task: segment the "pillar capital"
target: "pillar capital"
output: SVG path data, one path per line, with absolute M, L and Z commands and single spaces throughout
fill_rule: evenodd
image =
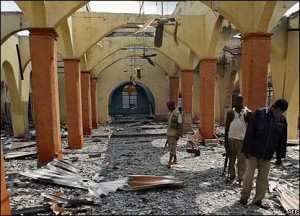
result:
M 204 62 L 211 63 L 217 63 L 217 58 L 203 58 L 205 59 L 201 59 L 199 62 L 200 64 Z
M 169 79 L 174 79 L 179 78 L 179 76 L 169 76 Z
M 72 61 L 76 62 L 80 62 L 80 60 L 75 58 L 64 58 L 63 61 L 65 61 L 72 62 Z
M 90 74 L 90 71 L 81 71 L 81 73 L 85 73 Z
M 91 77 L 90 79 L 93 80 L 97 80 L 99 78 L 95 77 Z
M 29 33 L 30 31 L 30 36 L 37 35 L 52 36 L 56 41 L 58 36 L 58 35 L 55 29 L 50 27 L 44 27 L 38 28 L 34 27 L 32 28 L 28 28 Z
M 242 40 L 246 40 L 251 38 L 255 38 L 257 39 L 261 38 L 261 39 L 265 38 L 269 38 L 274 34 L 272 33 L 248 33 L 244 35 L 242 35 Z

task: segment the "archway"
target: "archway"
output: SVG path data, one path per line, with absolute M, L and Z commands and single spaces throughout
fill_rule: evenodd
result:
M 23 107 L 20 94 L 19 91 L 20 86 L 17 85 L 18 79 L 15 71 L 11 63 L 7 61 L 4 61 L 2 65 L 3 70 L 5 75 L 5 80 L 8 88 L 8 92 L 10 104 L 10 110 L 11 118 L 12 122 L 13 134 L 16 137 L 22 137 L 27 136 L 28 127 L 27 120 L 27 116 L 24 115 Z
M 136 115 L 155 115 L 155 106 L 153 94 L 147 86 L 141 83 L 134 84 L 130 82 L 124 82 L 115 88 L 110 95 L 108 107 L 110 116 L 117 116 L 121 115 L 125 116 Z

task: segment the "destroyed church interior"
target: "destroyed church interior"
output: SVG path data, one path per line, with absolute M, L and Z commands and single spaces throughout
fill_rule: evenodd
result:
M 1 1 L 1 215 L 299 215 L 299 1 L 134 1 L 130 2 L 104 1 Z M 275 153 L 271 160 L 265 199 L 271 207 L 266 209 L 250 204 L 240 205 L 241 183 L 225 181 L 228 175 L 227 156 L 224 148 L 226 115 L 233 107 L 233 97 L 243 95 L 243 104 L 253 112 L 262 107 L 271 107 L 278 98 L 288 101 L 288 109 L 284 113 L 287 123 L 286 156 L 279 167 L 275 162 Z M 169 111 L 167 101 L 174 101 L 176 108 L 182 117 L 183 135 L 178 138 L 176 151 L 178 163 L 167 166 L 171 149 L 167 137 Z M 250 198 L 255 195 L 255 180 Z

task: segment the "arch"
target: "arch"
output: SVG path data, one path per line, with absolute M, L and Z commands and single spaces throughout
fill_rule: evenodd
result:
M 116 87 L 114 88 L 109 97 L 109 101 L 108 106 L 109 114 L 110 116 L 125 115 L 132 115 L 145 114 L 154 115 L 155 113 L 155 103 L 153 95 L 149 88 L 145 85 L 141 83 L 136 83 L 136 85 L 134 85 L 130 82 L 127 81 L 120 84 Z M 130 98 L 127 104 L 127 102 L 123 102 L 123 98 L 127 99 L 131 97 L 130 94 L 128 97 L 126 93 L 122 94 L 123 91 L 126 86 L 130 86 L 131 91 L 136 91 L 136 95 L 132 99 L 131 104 L 129 104 Z M 136 90 L 132 90 L 133 86 Z
M 276 1 L 278 2 L 264 1 L 219 1 L 218 4 L 217 13 L 223 16 L 230 22 L 243 34 L 254 32 L 269 32 L 278 22 L 289 8 L 293 6 L 297 1 Z M 207 6 L 212 9 L 214 9 L 213 2 L 211 1 L 200 1 Z M 266 22 L 263 20 L 265 19 L 269 20 Z
M 76 44 L 75 48 L 76 52 L 76 58 L 79 58 L 92 47 L 98 42 L 111 33 L 116 30 L 122 27 L 130 25 L 134 25 L 144 23 L 152 18 L 157 18 L 161 16 L 157 15 L 147 15 L 139 16 L 136 14 L 122 14 L 110 13 L 88 12 L 76 12 L 72 17 L 72 23 L 74 35 L 74 44 Z M 83 33 L 82 26 L 86 25 Z M 165 17 L 170 17 L 169 15 Z
M 67 1 L 63 2 L 63 7 L 61 1 L 30 1 L 26 2 L 22 1 L 14 1 L 21 10 L 30 24 L 31 27 L 50 27 L 57 28 L 62 20 L 66 19 L 73 14 L 79 9 L 88 3 L 88 1 Z
M 93 68 L 93 73 L 95 77 L 99 77 L 103 71 L 104 71 L 116 63 L 123 60 L 127 59 L 129 57 L 136 57 L 134 56 L 125 56 L 127 57 L 116 56 L 116 58 L 112 58 L 111 62 L 110 59 L 105 60 L 100 64 Z M 154 60 L 153 61 L 157 67 L 158 66 L 165 74 L 169 74 L 165 67 L 164 67 Z
M 11 116 L 13 128 L 13 132 L 14 136 L 19 137 L 23 137 L 27 135 L 27 131 L 28 127 L 27 122 L 24 115 L 22 102 L 21 100 L 21 96 L 17 87 L 17 81 L 15 75 L 14 70 L 10 62 L 6 61 L 4 61 L 2 65 L 5 75 L 6 81 L 8 88 L 9 95 L 11 106 Z
M 137 45 L 151 47 L 153 46 L 153 38 L 142 38 L 140 41 L 135 38 L 127 38 L 121 37 L 119 38 L 111 38 L 98 42 L 103 44 L 102 47 L 96 45 L 90 49 L 87 53 L 88 63 L 88 69 L 92 69 L 103 60 L 107 58 L 119 50 L 123 47 L 125 47 Z M 189 59 L 191 54 L 190 49 L 182 44 L 178 49 L 178 51 L 171 50 L 166 47 L 178 47 L 175 43 L 173 38 L 168 34 L 164 34 L 164 45 L 160 48 L 155 48 L 155 50 L 161 53 L 170 60 L 176 62 L 178 66 L 182 69 L 193 68 Z
M 20 12 L 2 12 L 1 10 L 1 44 L 2 44 L 13 35 L 17 33 L 18 32 L 25 30 L 28 30 L 29 26 L 29 22 L 26 19 L 24 15 Z
M 22 28 L 15 30 L 13 30 L 13 31 L 6 34 L 6 35 L 1 38 L 1 45 L 6 41 L 13 35 L 17 33 L 22 31 L 27 30 L 30 28 L 28 27 L 26 28 Z

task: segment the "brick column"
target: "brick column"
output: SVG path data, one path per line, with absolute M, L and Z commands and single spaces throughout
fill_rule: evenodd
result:
M 183 121 L 184 131 L 185 131 L 189 130 L 192 124 L 192 120 L 193 102 L 193 70 L 182 70 L 181 75 L 182 98 Z
M 3 145 L 1 141 L 1 215 L 11 215 L 11 211 L 10 204 L 9 195 L 7 191 L 5 176 L 5 169 L 3 156 L 2 145 Z
M 169 96 L 170 94 L 170 100 L 174 101 L 176 106 L 177 106 L 179 93 L 179 77 L 175 76 L 170 76 L 169 79 L 170 91 Z
M 59 110 L 58 89 L 57 66 L 57 32 L 52 28 L 30 28 L 29 41 L 32 70 L 32 86 L 35 124 L 38 159 L 38 166 L 45 165 L 56 157 L 62 159 L 61 143 L 60 122 Z
M 80 62 L 78 59 L 64 59 L 65 83 L 66 91 L 67 113 L 68 135 L 68 147 L 71 149 L 82 149 L 84 144 L 83 139 L 83 135 L 82 114 L 81 91 L 81 83 Z
M 92 133 L 92 118 L 91 99 L 91 91 L 90 76 L 90 72 L 88 71 L 81 71 L 81 85 L 82 105 L 82 112 L 83 130 L 83 134 L 86 135 L 91 135 Z
M 91 100 L 92 116 L 92 128 L 97 128 L 98 126 L 98 112 L 97 89 L 97 79 L 98 78 L 94 77 L 92 78 L 91 79 Z
M 214 123 L 215 125 L 215 91 L 216 79 L 217 63 L 217 59 L 200 59 L 199 75 L 199 79 L 200 93 L 199 91 L 200 99 L 199 122 L 199 128 L 202 135 L 205 139 L 211 139 L 215 138 L 214 134 L 215 128 Z
M 267 90 L 267 81 L 268 65 L 270 58 L 270 52 L 271 34 L 267 33 L 263 34 L 251 33 L 243 37 L 242 52 L 242 92 L 244 99 L 244 104 L 248 107 L 254 112 L 257 108 L 266 106 Z

